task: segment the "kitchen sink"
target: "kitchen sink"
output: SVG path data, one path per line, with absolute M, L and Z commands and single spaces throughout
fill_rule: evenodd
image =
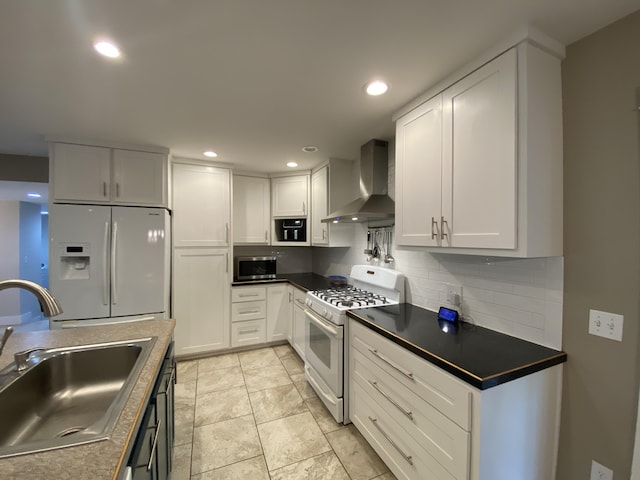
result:
M 156 337 L 141 339 L 44 350 L 32 354 L 28 361 L 28 368 L 21 372 L 16 372 L 14 363 L 0 373 L 0 380 L 5 382 L 0 389 L 0 458 L 83 444 L 108 439 L 127 399 L 155 342 Z

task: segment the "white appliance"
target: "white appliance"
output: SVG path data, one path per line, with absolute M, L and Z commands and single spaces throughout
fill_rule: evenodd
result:
M 347 384 L 347 367 L 346 351 L 343 339 L 349 337 L 345 331 L 347 317 L 346 312 L 351 309 L 394 305 L 404 301 L 404 275 L 399 272 L 378 266 L 362 265 L 354 265 L 349 277 L 352 284 L 344 287 L 308 292 L 305 301 L 305 376 L 327 408 L 338 422 L 348 423 L 348 390 L 343 386 Z
M 139 320 L 150 318 L 169 318 L 170 254 L 170 218 L 168 210 L 157 208 L 122 207 L 55 204 L 50 206 L 49 219 L 50 290 L 62 305 L 63 314 L 50 318 L 50 329 Z

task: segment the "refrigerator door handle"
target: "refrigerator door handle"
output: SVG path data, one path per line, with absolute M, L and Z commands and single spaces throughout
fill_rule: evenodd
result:
M 108 266 L 108 250 L 107 250 L 109 235 L 109 222 L 107 221 L 104 225 L 104 236 L 103 259 L 103 304 L 108 305 L 109 299 L 109 295 L 108 272 L 107 268 Z
M 113 222 L 112 242 L 111 249 L 111 274 L 112 296 L 112 304 L 117 304 L 117 273 L 116 269 L 117 251 L 117 244 L 118 226 L 117 222 Z

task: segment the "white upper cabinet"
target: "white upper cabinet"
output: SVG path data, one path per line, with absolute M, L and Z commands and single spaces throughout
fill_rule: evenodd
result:
M 562 147 L 560 59 L 526 42 L 522 42 L 464 77 L 396 120 L 396 219 L 398 244 L 437 247 L 441 252 L 520 257 L 554 256 L 562 254 Z
M 162 154 L 129 150 L 123 150 L 115 149 L 113 153 L 113 186 L 112 190 L 114 203 L 124 203 L 144 205 L 166 205 L 167 189 L 167 170 L 166 166 L 167 156 Z
M 516 245 L 516 168 L 517 160 L 516 141 L 517 75 L 516 50 L 512 49 L 496 59 L 455 84 L 443 93 L 443 154 L 441 239 L 443 246 L 515 249 Z
M 233 243 L 238 244 L 268 244 L 270 236 L 270 182 L 268 178 L 234 175 L 233 180 Z
M 350 194 L 354 191 L 351 184 L 352 162 L 338 159 L 330 159 L 328 163 L 320 167 L 312 173 L 311 180 L 311 245 L 316 246 L 349 246 L 353 243 L 354 225 L 347 223 L 337 224 L 320 222 L 334 210 L 346 204 L 352 199 Z
M 65 143 L 52 143 L 50 164 L 52 197 L 54 202 L 115 204 L 168 207 L 168 157 L 166 153 L 151 152 Z
M 439 94 L 397 121 L 396 148 L 396 187 L 395 191 L 396 213 L 396 242 L 401 245 L 434 246 L 440 245 L 437 227 L 441 219 L 442 187 L 442 98 Z
M 193 164 L 173 163 L 173 237 L 174 247 L 225 247 L 229 245 L 230 239 L 230 193 L 231 179 L 230 170 L 223 168 Z
M 288 218 L 289 217 L 306 217 L 309 213 L 309 175 L 299 175 L 279 177 L 274 177 L 271 180 L 272 194 L 272 217 Z

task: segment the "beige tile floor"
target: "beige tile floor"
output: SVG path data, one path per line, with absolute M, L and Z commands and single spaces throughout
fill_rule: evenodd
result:
M 335 422 L 304 378 L 303 363 L 288 344 L 178 363 L 175 397 L 176 434 L 174 468 L 171 478 L 177 480 L 396 480 L 353 425 L 346 426 Z

